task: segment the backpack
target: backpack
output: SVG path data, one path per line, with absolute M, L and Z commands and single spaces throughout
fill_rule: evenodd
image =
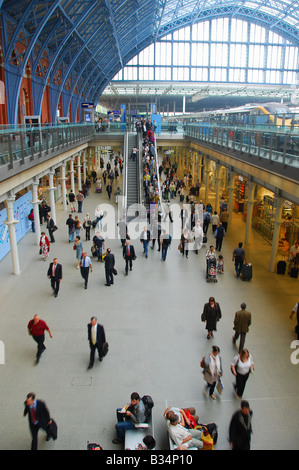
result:
M 148 420 L 151 414 L 151 411 L 154 405 L 154 403 L 150 395 L 145 395 L 141 398 L 144 404 L 145 408 L 145 413 L 147 420 Z

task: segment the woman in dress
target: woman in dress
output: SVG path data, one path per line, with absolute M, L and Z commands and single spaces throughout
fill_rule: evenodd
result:
M 253 372 L 254 368 L 254 364 L 251 356 L 248 350 L 244 348 L 239 354 L 240 355 L 235 356 L 231 364 L 231 370 L 233 374 L 236 378 L 236 382 L 234 386 L 236 397 L 242 399 L 247 380 L 248 380 L 250 372 Z
M 42 232 L 41 234 L 40 241 L 39 246 L 40 244 L 40 254 L 42 254 L 44 262 L 45 261 L 46 261 L 49 255 L 50 247 L 50 243 L 48 238 L 45 234 L 45 232 Z
M 206 328 L 208 332 L 207 339 L 210 339 L 211 335 L 213 338 L 213 332 L 218 330 L 217 329 L 217 322 L 221 319 L 222 315 L 220 306 L 218 302 L 215 302 L 215 298 L 213 297 L 209 297 L 209 302 L 205 304 L 201 318 L 202 321 L 206 322 Z
M 74 247 L 75 252 L 76 250 L 77 267 L 75 268 L 79 269 L 80 267 L 81 260 L 83 251 L 83 245 L 81 239 L 80 241 L 80 236 L 77 236 L 75 240 Z

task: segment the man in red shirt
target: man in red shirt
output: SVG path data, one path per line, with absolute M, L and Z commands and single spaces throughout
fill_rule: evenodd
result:
M 44 333 L 46 329 L 47 330 L 49 334 L 50 338 L 52 338 L 52 335 L 50 330 L 45 321 L 41 320 L 39 316 L 40 315 L 35 315 L 33 319 L 29 321 L 28 326 L 27 325 L 29 335 L 31 335 L 36 342 L 37 344 L 36 364 L 38 364 L 41 355 L 44 351 L 46 348 L 44 344 L 45 337 Z

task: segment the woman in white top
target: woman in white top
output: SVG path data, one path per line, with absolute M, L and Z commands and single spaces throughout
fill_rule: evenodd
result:
M 231 370 L 233 374 L 236 378 L 236 383 L 234 386 L 236 394 L 239 398 L 242 398 L 244 392 L 245 386 L 249 376 L 250 372 L 253 372 L 254 368 L 254 364 L 251 356 L 248 350 L 243 348 L 239 355 L 234 357 L 233 361 L 231 364 Z

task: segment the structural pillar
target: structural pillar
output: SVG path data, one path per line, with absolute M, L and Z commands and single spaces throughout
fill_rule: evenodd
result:
M 245 238 L 245 244 L 248 244 L 250 236 L 252 224 L 252 216 L 254 204 L 255 203 L 254 194 L 256 183 L 249 181 L 248 185 L 249 187 L 249 191 L 247 205 L 247 217 L 246 221 Z
M 220 164 L 218 163 L 216 163 L 216 174 L 215 179 L 216 183 L 215 188 L 215 203 L 214 205 L 215 209 L 217 212 L 218 214 L 219 208 L 219 190 L 220 176 L 219 178 L 220 170 Z
M 67 200 L 66 181 L 66 165 L 64 162 L 61 166 L 61 173 L 62 175 L 60 179 L 61 179 L 62 189 L 63 207 L 64 211 L 67 212 Z
M 55 201 L 55 197 L 54 192 L 56 188 L 54 186 L 54 180 L 55 170 L 50 170 L 49 175 L 49 194 L 50 198 L 51 216 L 52 220 L 53 218 L 54 223 L 56 223 L 56 214 Z
M 275 196 L 276 216 L 275 215 L 274 226 L 271 254 L 269 271 L 271 272 L 275 272 L 277 256 L 279 240 L 281 225 L 282 224 L 284 220 L 282 218 L 282 212 L 284 200 L 283 198 L 279 196 Z
M 79 154 L 77 157 L 77 164 L 78 180 L 78 191 L 81 191 L 82 190 L 81 173 L 81 157 Z
M 229 178 L 230 180 L 228 190 L 229 197 L 228 200 L 228 205 L 229 221 L 233 220 L 232 219 L 233 201 L 234 191 L 235 187 L 234 186 L 235 172 L 232 170 L 230 170 L 229 173 Z
M 6 200 L 5 199 L 5 204 L 7 212 L 7 219 L 5 223 L 8 227 L 9 233 L 10 243 L 12 262 L 13 270 L 13 274 L 18 275 L 20 274 L 20 268 L 18 251 L 17 244 L 15 229 L 15 225 L 20 221 L 14 218 L 14 206 L 15 196 L 13 195 Z
M 32 188 L 33 200 L 30 202 L 33 204 L 35 229 L 35 240 L 37 246 L 38 244 L 39 246 L 41 233 L 40 226 L 39 207 L 40 201 L 38 198 L 38 190 L 39 180 L 35 179 L 34 180 L 32 184 Z
M 206 156 L 205 159 L 204 175 L 205 189 L 205 205 L 206 205 L 208 201 L 209 189 L 209 160 Z
M 69 172 L 71 177 L 71 188 L 75 195 L 75 186 L 74 169 L 74 157 L 72 157 L 70 161 L 70 168 Z

